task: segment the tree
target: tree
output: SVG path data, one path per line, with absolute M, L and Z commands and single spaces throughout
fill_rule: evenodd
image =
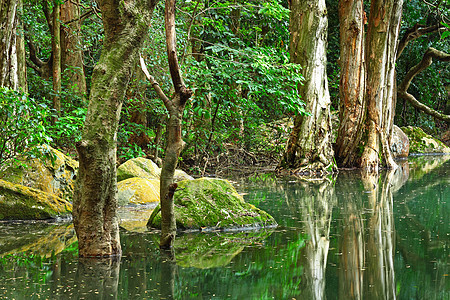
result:
M 291 61 L 301 65 L 303 69 L 304 84 L 299 86 L 299 94 L 306 105 L 305 109 L 309 115 L 296 115 L 294 126 L 286 150 L 280 166 L 294 169 L 296 173 L 307 173 L 321 175 L 331 173 L 336 170 L 331 142 L 331 125 L 330 102 L 326 71 L 327 14 L 324 0 L 317 1 L 307 0 L 309 1 L 292 0 L 290 18 L 290 49 Z
M 148 71 L 142 58 L 141 63 L 142 69 L 160 98 L 163 102 L 169 113 L 169 118 L 167 126 L 167 145 L 160 178 L 161 225 L 161 232 L 160 247 L 164 249 L 172 248 L 176 233 L 176 222 L 174 214 L 174 206 L 173 197 L 177 187 L 177 184 L 173 182 L 174 174 L 182 148 L 184 143 L 181 134 L 181 129 L 183 113 L 186 103 L 193 94 L 192 90 L 186 88 L 179 67 L 176 49 L 175 16 L 175 0 L 166 0 L 165 7 L 165 20 L 166 42 L 169 68 L 175 92 L 170 99 L 166 96 L 155 80 Z
M 335 149 L 336 161 L 339 167 L 356 167 L 359 154 L 358 147 L 365 128 L 364 120 L 366 105 L 364 98 L 365 85 L 364 30 L 364 7 L 363 0 L 340 0 L 339 5 L 340 39 L 340 82 L 339 86 L 340 98 L 340 107 L 339 112 L 340 126 L 339 126 Z
M 117 209 L 116 154 L 116 137 L 121 108 L 126 89 L 137 61 L 139 51 L 145 40 L 152 13 L 158 0 L 138 0 L 122 2 L 111 0 L 98 1 L 101 10 L 105 33 L 104 47 L 99 61 L 94 70 L 87 114 L 81 141 L 77 142 L 77 149 L 79 156 L 79 169 L 75 186 L 73 200 L 73 220 L 79 243 L 79 257 L 95 257 L 121 255 Z
M 0 5 L 0 42 L 0 86 L 16 90 L 22 88 L 26 93 L 27 89 L 26 78 L 25 53 L 24 42 L 21 30 L 21 25 L 19 21 L 19 11 L 22 6 L 22 1 L 8 0 L 3 0 Z
M 369 172 L 378 172 L 380 162 L 384 164 L 388 168 L 396 168 L 397 166 L 393 159 L 390 147 L 390 139 L 393 128 L 393 120 L 395 112 L 396 97 L 395 72 L 395 65 L 397 46 L 397 41 L 399 33 L 403 0 L 391 0 L 387 1 L 373 0 L 371 3 L 367 36 L 366 49 L 367 77 L 365 96 L 367 103 L 367 118 L 366 123 L 368 130 L 363 153 L 361 159 L 361 166 Z

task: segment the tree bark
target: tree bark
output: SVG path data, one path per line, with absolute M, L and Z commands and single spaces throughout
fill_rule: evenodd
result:
M 411 105 L 427 114 L 432 116 L 445 122 L 450 123 L 450 116 L 439 112 L 419 102 L 413 95 L 408 93 L 407 91 L 412 81 L 416 75 L 430 66 L 433 62 L 433 58 L 437 60 L 446 62 L 450 61 L 450 55 L 441 51 L 439 51 L 433 48 L 429 48 L 425 53 L 420 63 L 410 69 L 401 83 L 398 88 L 397 91 L 398 96 L 408 101 Z
M 0 5 L 0 77 L 0 86 L 16 90 L 20 88 L 26 92 L 27 91 L 24 43 L 23 39 L 20 34 L 19 9 L 22 5 L 22 1 L 3 0 Z
M 294 169 L 294 173 L 306 174 L 318 176 L 334 172 L 336 169 L 331 142 L 331 122 L 330 107 L 331 103 L 328 88 L 326 69 L 327 13 L 324 0 L 316 1 L 310 0 L 306 1 L 292 0 L 290 18 L 290 49 L 291 61 L 302 66 L 305 79 L 304 84 L 299 87 L 299 93 L 306 105 L 305 110 L 310 114 L 296 116 L 293 130 L 290 137 L 286 151 L 280 165 L 281 167 Z
M 340 115 L 340 124 L 336 143 L 335 154 L 337 163 L 339 167 L 357 167 L 359 156 L 358 149 L 364 129 L 364 121 L 366 105 L 364 100 L 365 78 L 364 45 L 364 5 L 362 0 L 341 0 L 339 4 L 340 32 Z
M 80 17 L 79 0 L 65 1 L 61 6 L 60 18 L 63 25 L 60 32 L 61 40 L 61 72 L 67 75 L 73 92 L 80 97 L 84 97 L 86 93 L 86 82 L 83 63 L 83 55 L 81 50 L 80 37 L 80 28 L 81 22 Z
M 51 29 L 52 31 L 52 71 L 53 91 L 54 95 L 52 100 L 53 104 L 53 108 L 58 116 L 60 115 L 61 105 L 60 99 L 61 85 L 61 37 L 60 33 L 61 28 L 60 17 L 60 5 L 58 0 L 53 0 L 52 25 Z M 54 124 L 56 120 L 54 116 L 52 120 Z
M 96 257 L 121 255 L 118 220 L 117 213 L 116 152 L 116 135 L 121 108 L 126 89 L 133 72 L 138 53 L 146 37 L 151 15 L 158 0 L 148 0 L 120 2 L 113 0 L 102 0 L 98 2 L 101 10 L 105 33 L 104 47 L 99 61 L 94 70 L 87 114 L 81 141 L 77 143 L 80 164 L 74 191 L 73 204 L 73 220 L 79 243 L 79 257 Z
M 366 93 L 365 95 L 367 103 L 367 119 L 366 124 L 368 129 L 365 147 L 361 159 L 361 167 L 372 173 L 377 173 L 379 168 L 380 162 L 388 168 L 396 168 L 397 166 L 390 150 L 390 138 L 393 127 L 393 119 L 395 111 L 395 99 L 394 94 L 395 88 L 395 62 L 401 15 L 403 0 L 392 0 L 386 1 L 378 0 L 374 0 L 371 5 L 367 37 L 366 52 L 367 72 Z

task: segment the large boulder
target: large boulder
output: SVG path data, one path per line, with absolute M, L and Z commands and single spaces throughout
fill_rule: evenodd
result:
M 129 204 L 146 204 L 160 201 L 160 181 L 155 179 L 150 179 L 134 177 L 118 182 L 118 200 L 119 206 L 123 206 Z
M 65 155 L 59 151 L 48 146 L 44 145 L 38 148 L 39 155 L 34 158 L 27 156 L 19 156 L 12 160 L 5 162 L 0 168 L 0 179 L 16 184 L 20 184 L 24 186 L 37 189 L 47 193 L 53 194 L 61 198 L 68 199 L 72 199 L 74 182 L 78 168 L 78 162 Z
M 393 133 L 391 143 L 391 150 L 393 154 L 394 157 L 399 158 L 408 157 L 409 153 L 409 149 L 410 145 L 408 137 L 398 126 L 394 125 L 393 128 Z
M 161 170 L 152 160 L 141 157 L 137 157 L 139 158 L 134 158 L 127 161 L 118 167 L 117 172 L 117 181 L 119 182 L 126 179 L 136 177 L 144 178 L 149 179 L 155 179 L 159 180 L 161 172 Z M 174 181 L 188 180 L 192 180 L 193 178 L 181 170 L 176 170 L 174 176 Z
M 410 153 L 450 153 L 450 148 L 440 141 L 425 133 L 421 128 L 417 127 L 408 126 L 406 127 L 402 127 L 403 132 L 408 136 L 410 143 Z
M 200 178 L 201 179 L 180 181 L 174 196 L 174 201 L 175 207 L 174 211 L 178 230 L 185 230 L 226 229 L 231 229 L 251 227 L 253 228 L 277 226 L 276 221 L 267 213 L 244 201 L 234 188 L 228 181 L 220 179 Z M 153 212 L 147 225 L 147 227 L 161 229 L 161 216 L 159 205 Z
M 58 197 L 52 194 L 18 184 L 11 183 L 0 179 L 0 220 L 35 220 L 46 219 L 69 216 L 72 210 L 72 206 L 71 203 L 64 199 Z

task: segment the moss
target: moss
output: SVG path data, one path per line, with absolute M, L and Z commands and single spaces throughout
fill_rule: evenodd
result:
M 145 204 L 155 202 L 159 202 L 160 198 L 160 184 L 159 180 L 133 177 L 119 182 L 118 185 L 118 193 L 119 205 L 125 205 L 129 203 L 136 204 Z
M 178 229 L 185 230 L 189 230 L 193 229 L 200 230 L 207 228 L 224 229 L 228 228 L 251 227 L 263 227 L 276 225 L 276 221 L 267 213 L 245 202 L 242 198 L 228 181 L 220 179 L 215 179 L 201 178 L 201 179 L 182 181 L 178 182 L 178 188 L 174 196 L 175 211 L 175 216 Z M 152 214 L 149 221 L 149 227 L 161 228 L 161 218 L 158 206 Z
M 403 132 L 408 136 L 410 143 L 410 153 L 450 153 L 450 148 L 440 141 L 425 133 L 421 128 L 417 127 L 408 126 L 406 127 L 402 127 Z
M 138 177 L 150 179 L 159 179 L 161 170 L 153 161 L 145 158 L 140 157 L 138 158 L 130 159 L 118 167 L 117 172 L 117 181 L 119 182 L 129 178 Z
M 69 215 L 72 210 L 72 205 L 67 201 L 56 196 L 39 190 L 8 182 L 0 179 L 0 220 L 31 220 L 46 219 Z

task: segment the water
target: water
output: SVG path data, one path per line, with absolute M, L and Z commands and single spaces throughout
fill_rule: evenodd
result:
M 281 226 L 270 230 L 224 233 L 214 232 L 181 234 L 176 239 L 175 258 L 159 252 L 156 233 L 122 231 L 121 238 L 124 254 L 120 260 L 78 260 L 73 229 L 71 224 L 17 223 L 0 223 L 0 299 L 252 299 L 450 299 L 448 276 L 449 261 L 450 163 L 449 157 L 418 157 L 403 163 L 403 169 L 395 173 L 384 173 L 377 177 L 365 177 L 357 172 L 341 172 L 336 180 L 321 182 L 299 182 L 293 179 L 280 180 L 268 177 L 239 182 L 238 189 L 247 193 L 246 200 L 272 214 Z

